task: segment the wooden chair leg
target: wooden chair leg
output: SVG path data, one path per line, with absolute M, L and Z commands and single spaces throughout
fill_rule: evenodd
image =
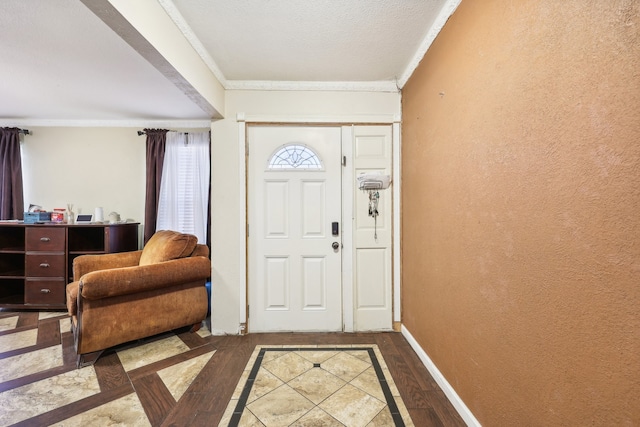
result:
M 191 326 L 190 332 L 196 332 L 200 329 L 201 325 L 201 321 L 200 323 L 195 324 Z

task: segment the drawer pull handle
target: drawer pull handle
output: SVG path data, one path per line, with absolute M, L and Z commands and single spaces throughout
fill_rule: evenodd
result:
M 41 293 L 46 294 L 47 294 L 51 292 L 50 289 L 44 288 L 40 290 Z
M 42 237 L 41 236 L 40 241 L 45 242 L 49 242 L 51 239 L 47 237 Z
M 51 267 L 50 266 L 50 264 L 46 263 L 42 263 L 41 262 L 40 267 L 45 268 Z

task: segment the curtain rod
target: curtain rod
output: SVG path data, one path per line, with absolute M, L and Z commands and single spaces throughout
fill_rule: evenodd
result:
M 146 135 L 146 132 L 142 130 L 138 130 L 137 132 L 138 136 Z M 167 132 L 178 132 L 180 131 L 170 130 Z M 181 132 L 187 135 L 190 133 L 188 132 Z
M 146 135 L 146 132 L 142 130 L 138 130 L 137 132 L 138 136 L 145 135 Z M 171 132 L 176 132 L 178 131 L 168 130 Z
M 138 136 L 146 135 L 147 133 L 145 131 L 141 130 L 138 131 Z M 178 132 L 180 131 L 174 130 L 169 130 L 166 132 Z M 184 133 L 185 135 L 189 135 L 189 132 L 181 132 Z
M 25 135 L 29 135 L 32 134 L 30 130 L 26 129 L 19 129 L 19 133 L 21 133 Z

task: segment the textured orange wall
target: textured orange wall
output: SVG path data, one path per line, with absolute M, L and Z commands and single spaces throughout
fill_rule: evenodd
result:
M 640 425 L 640 2 L 609 0 L 463 0 L 403 90 L 402 215 L 403 242 L 402 277 L 402 321 L 480 422 L 485 426 Z

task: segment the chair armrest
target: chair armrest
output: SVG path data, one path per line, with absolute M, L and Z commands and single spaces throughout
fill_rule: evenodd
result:
M 178 285 L 192 283 L 202 280 L 204 286 L 204 282 L 211 274 L 211 264 L 208 258 L 198 256 L 172 260 L 150 265 L 119 268 L 108 270 L 90 272 L 80 278 L 80 294 L 87 299 L 98 299 L 130 294 L 165 288 Z
M 125 267 L 138 266 L 142 250 L 137 251 L 125 252 L 107 254 L 93 255 L 83 255 L 76 257 L 73 261 L 73 280 L 78 281 L 86 274 L 94 271 Z

